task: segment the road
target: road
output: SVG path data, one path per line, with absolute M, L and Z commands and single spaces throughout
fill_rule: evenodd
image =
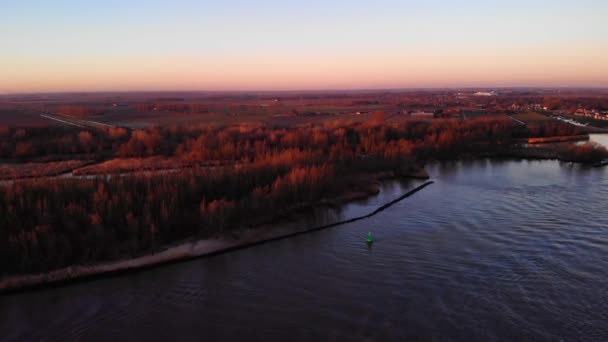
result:
M 60 122 L 69 125 L 75 126 L 81 128 L 107 128 L 118 127 L 116 126 L 107 124 L 95 121 L 78 118 L 71 116 L 59 114 L 56 114 L 48 112 L 41 112 L 40 116 L 44 118 Z

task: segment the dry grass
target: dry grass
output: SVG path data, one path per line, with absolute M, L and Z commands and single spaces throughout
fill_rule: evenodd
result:
M 64 161 L 43 163 L 4 164 L 0 164 L 0 180 L 5 180 L 25 178 L 44 177 L 52 176 L 69 172 L 74 169 L 82 166 L 88 163 L 87 161 L 75 160 Z
M 141 158 L 122 158 L 112 159 L 99 164 L 92 165 L 77 169 L 73 171 L 73 175 L 88 175 L 111 174 L 116 174 L 149 170 L 167 170 L 187 167 L 189 163 L 179 158 L 171 158 L 159 156 L 153 156 L 155 157 Z
M 550 121 L 553 121 L 553 119 L 545 115 L 539 113 L 533 112 L 526 112 L 524 113 L 519 113 L 512 115 L 513 118 L 520 121 L 527 123 L 538 123 Z

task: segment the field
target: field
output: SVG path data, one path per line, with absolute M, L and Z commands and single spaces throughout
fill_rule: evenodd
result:
M 551 110 L 577 108 L 602 108 L 608 106 L 608 93 L 600 91 L 578 90 L 574 89 L 557 92 L 550 90 L 505 90 L 492 97 L 477 97 L 469 90 L 338 91 L 328 92 L 144 92 L 118 93 L 72 93 L 17 95 L 0 96 L 0 126 L 31 127 L 62 125 L 61 122 L 39 116 L 42 111 L 53 115 L 73 116 L 80 119 L 133 129 L 177 125 L 205 125 L 222 126 L 246 123 L 262 124 L 271 127 L 289 127 L 338 120 L 357 122 L 370 121 L 376 112 L 383 112 L 387 122 L 400 123 L 415 120 L 427 121 L 433 117 L 411 117 L 408 113 L 421 111 L 435 113 L 443 118 L 456 118 L 473 119 L 481 117 L 503 117 L 512 112 L 513 105 L 519 110 L 511 117 L 526 124 L 531 123 L 549 122 L 551 118 L 532 109 L 544 104 Z M 593 122 L 597 126 L 608 125 L 604 122 Z
M 388 121 L 398 122 L 412 119 L 407 115 L 407 111 L 431 111 L 449 107 L 454 110 L 450 115 L 458 117 L 457 108 L 471 106 L 467 101 L 459 100 L 454 95 L 438 91 L 372 92 L 310 92 L 296 93 L 288 92 L 266 93 L 220 93 L 198 92 L 166 93 L 109 93 L 75 94 L 17 95 L 0 98 L 0 125 L 19 127 L 37 127 L 47 125 L 62 125 L 57 121 L 39 116 L 41 112 L 54 116 L 71 116 L 84 120 L 89 120 L 109 125 L 135 129 L 141 129 L 156 126 L 185 125 L 207 125 L 222 126 L 246 123 L 264 124 L 273 127 L 288 127 L 337 120 L 345 120 L 353 122 L 362 122 L 370 120 L 375 112 L 383 111 Z M 421 121 L 428 118 L 416 118 Z
M 313 123 L 319 123 L 331 120 L 342 119 L 350 120 L 358 122 L 368 120 L 372 114 L 354 115 L 329 115 L 299 116 L 288 114 L 272 114 L 274 115 L 249 113 L 234 114 L 212 113 L 199 113 L 159 112 L 139 112 L 131 110 L 125 110 L 119 113 L 114 113 L 98 118 L 99 121 L 110 125 L 138 129 L 159 126 L 184 125 L 202 125 L 221 126 L 245 124 L 261 124 L 279 127 L 287 127 Z
M 535 112 L 522 112 L 524 113 L 519 113 L 512 115 L 513 118 L 517 120 L 521 121 L 527 124 L 530 123 L 541 123 L 550 121 L 554 121 L 555 120 L 546 115 Z
M 167 170 L 178 170 L 194 166 L 192 162 L 189 162 L 181 158 L 171 157 L 154 156 L 145 158 L 117 158 L 108 160 L 98 164 L 94 164 L 73 170 L 73 175 L 101 175 L 118 174 L 142 171 Z M 198 166 L 211 166 L 220 165 L 220 162 L 208 162 L 202 163 L 194 163 Z
M 12 109 L 0 109 L 0 126 L 25 127 L 37 127 L 54 126 L 61 125 L 61 123 L 42 118 L 38 112 L 32 110 Z

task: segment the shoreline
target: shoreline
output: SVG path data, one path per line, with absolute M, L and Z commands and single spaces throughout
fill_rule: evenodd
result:
M 157 156 L 139 158 L 112 158 L 100 161 L 87 160 L 79 166 L 44 175 L 40 175 L 13 177 L 0 177 L 0 184 L 24 181 L 34 181 L 60 178 L 64 175 L 70 175 L 65 178 L 101 178 L 119 175 L 132 175 L 140 173 L 148 173 L 152 175 L 191 169 L 197 167 L 219 167 L 229 165 L 229 163 L 216 162 L 193 165 L 184 164 L 177 167 L 153 166 L 144 169 L 130 168 L 120 169 L 102 172 L 96 169 L 107 164 L 117 163 L 121 161 L 130 162 L 137 159 L 150 160 L 157 158 Z M 563 159 L 550 145 L 562 143 L 571 143 L 590 140 L 590 133 L 577 135 L 545 137 L 520 138 L 518 144 L 505 145 L 502 150 L 483 152 L 464 152 L 464 158 L 495 158 L 499 159 L 510 158 L 538 160 L 555 160 L 584 164 L 597 164 L 605 161 L 587 162 Z M 405 176 L 412 178 L 425 178 L 424 173 L 420 176 L 413 174 L 417 171 L 411 171 Z M 16 161 L 5 160 L 4 164 L 19 165 Z M 608 128 L 605 132 L 592 134 L 608 134 Z M 450 158 L 441 158 L 438 160 L 453 160 Z M 521 143 L 530 145 L 524 148 Z M 463 159 L 462 155 L 454 159 Z M 4 162 L 0 160 L 0 166 Z
M 567 163 L 577 164 L 583 166 L 594 166 L 606 163 L 606 160 L 587 161 L 579 160 L 572 160 L 563 157 L 560 153 L 552 144 L 560 144 L 558 143 L 546 143 L 544 144 L 536 144 L 535 146 L 521 147 L 508 147 L 500 150 L 487 152 L 470 153 L 457 156 L 453 158 L 436 158 L 431 160 L 438 161 L 476 160 L 481 159 L 504 160 L 529 160 L 533 161 L 544 160 L 550 161 L 552 160 Z
M 589 134 L 581 134 L 583 135 L 562 136 L 542 137 L 538 137 L 528 138 L 527 141 L 528 144 L 545 144 L 561 142 L 587 141 L 591 139 Z
M 308 233 L 322 230 L 354 222 L 368 218 L 377 214 L 434 183 L 433 181 L 427 181 L 393 200 L 380 206 L 368 214 L 320 226 L 297 229 L 282 227 L 272 223 L 264 223 L 236 231 L 236 238 L 222 237 L 184 242 L 176 245 L 168 246 L 159 251 L 133 258 L 108 262 L 87 266 L 73 266 L 52 271 L 47 273 L 10 276 L 0 280 L 0 295 L 54 287 L 77 282 L 127 274 L 163 266 L 169 264 L 222 254 Z M 377 195 L 378 191 L 346 193 L 332 199 L 320 202 L 311 206 L 338 206 Z M 416 174 L 412 174 L 410 178 L 418 179 L 425 178 L 426 172 L 420 171 Z M 385 175 L 380 175 L 375 181 L 385 179 L 405 177 L 404 175 L 396 175 L 392 177 Z
M 0 280 L 0 294 L 19 292 L 63 285 L 69 283 L 95 279 L 140 271 L 173 263 L 186 261 L 202 257 L 211 256 L 254 246 L 269 242 L 345 224 L 368 218 L 421 190 L 434 182 L 428 181 L 396 199 L 381 206 L 369 214 L 354 218 L 321 226 L 296 230 L 277 226 L 277 222 L 299 215 L 302 210 L 318 207 L 339 207 L 346 204 L 371 197 L 379 193 L 378 183 L 385 180 L 403 178 L 425 180 L 430 179 L 423 166 L 388 172 L 380 172 L 366 175 L 367 179 L 360 179 L 360 189 L 346 192 L 331 198 L 327 198 L 315 203 L 304 203 L 288 208 L 274 217 L 265 217 L 224 236 L 166 245 L 159 250 L 131 258 L 88 265 L 66 267 L 46 273 L 9 276 Z M 557 160 L 563 162 L 572 162 L 563 160 L 547 150 L 517 148 L 515 149 L 485 154 L 471 154 L 471 159 L 488 158 L 492 159 L 533 160 Z M 605 166 L 608 162 L 594 164 L 578 162 L 573 162 L 582 165 L 588 165 L 596 167 Z M 462 156 L 455 160 L 464 160 Z

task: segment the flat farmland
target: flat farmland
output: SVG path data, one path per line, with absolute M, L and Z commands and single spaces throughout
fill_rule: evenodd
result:
M 0 126 L 23 127 L 39 127 L 52 126 L 63 125 L 59 122 L 51 120 L 41 117 L 39 112 L 33 110 L 13 109 L 0 109 Z
M 245 123 L 262 124 L 272 126 L 285 127 L 303 125 L 313 123 L 318 123 L 335 120 L 346 120 L 356 122 L 371 120 L 372 114 L 368 112 L 357 115 L 355 112 L 347 114 L 338 114 L 324 112 L 321 114 L 299 115 L 295 115 L 289 112 L 282 114 L 272 114 L 266 113 L 262 110 L 257 112 L 252 110 L 240 113 L 220 113 L 216 112 L 204 113 L 190 113 L 163 111 L 148 111 L 142 112 L 134 110 L 121 110 L 94 117 L 94 120 L 103 123 L 110 125 L 138 129 L 156 126 L 187 125 L 208 125 L 217 126 L 236 125 Z
M 553 121 L 555 120 L 550 117 L 536 112 L 522 112 L 524 113 L 519 113 L 512 115 L 513 118 L 520 121 L 527 123 L 535 123 Z

